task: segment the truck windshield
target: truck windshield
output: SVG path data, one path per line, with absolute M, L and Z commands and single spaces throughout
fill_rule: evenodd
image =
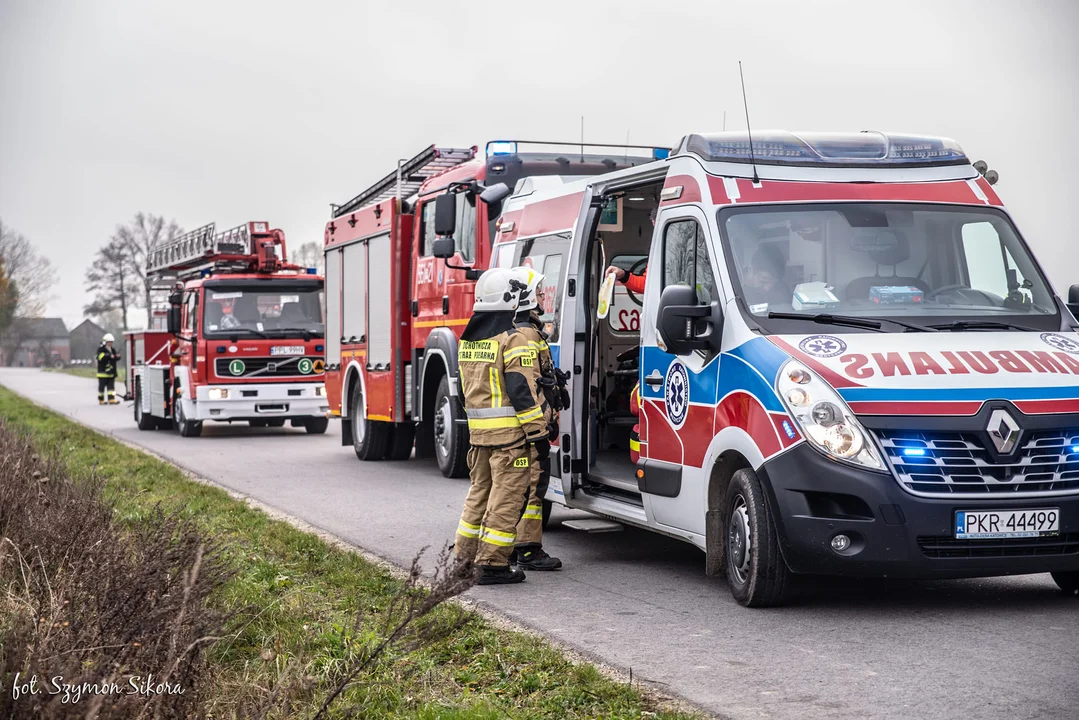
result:
M 1058 312 L 1050 289 L 1007 217 L 997 209 L 934 205 L 863 203 L 726 208 L 719 212 L 719 223 L 732 279 L 749 312 L 769 330 L 775 325 L 792 328 L 791 319 L 768 321 L 769 313 L 825 313 L 859 317 L 897 317 L 923 324 L 938 323 L 957 318 L 990 319 L 1021 315 L 1023 323 L 1052 326 Z
M 307 334 L 320 336 L 324 334 L 321 299 L 322 287 L 314 282 L 295 287 L 266 281 L 261 287 L 220 285 L 205 288 L 203 319 L 203 331 L 206 336 L 243 334 L 245 330 L 254 335 L 265 335 L 271 337 L 301 337 Z

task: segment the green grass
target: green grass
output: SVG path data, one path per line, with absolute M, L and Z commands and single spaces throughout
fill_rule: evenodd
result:
M 96 378 L 97 371 L 95 366 L 71 366 L 57 369 L 51 368 L 44 368 L 48 372 L 60 372 L 81 377 Z M 126 372 L 122 366 L 117 369 L 117 376 L 116 381 L 117 385 L 121 385 L 125 382 Z
M 228 559 L 238 573 L 215 602 L 239 614 L 230 629 L 234 635 L 214 647 L 210 655 L 214 679 L 213 716 L 231 717 L 239 707 L 269 693 L 287 672 L 300 673 L 314 689 L 297 700 L 288 717 L 311 717 L 337 672 L 379 631 L 382 611 L 403 583 L 382 568 L 230 497 L 223 491 L 188 479 L 179 469 L 45 410 L 0 386 L 0 416 L 12 429 L 28 434 L 41 452 L 59 452 L 76 479 L 95 471 L 108 479 L 106 494 L 124 523 L 138 523 L 156 504 L 194 519 L 214 538 L 225 543 Z M 338 717 L 351 708 L 366 718 L 421 718 L 431 720 L 505 718 L 694 718 L 669 708 L 641 688 L 614 681 L 589 664 L 573 662 L 546 641 L 527 634 L 497 628 L 477 615 L 447 638 L 409 653 L 395 648 L 345 692 L 332 711 Z M 466 611 L 456 604 L 443 604 L 432 614 L 437 622 L 451 623 Z M 362 509 L 358 508 L 356 522 L 362 522 Z

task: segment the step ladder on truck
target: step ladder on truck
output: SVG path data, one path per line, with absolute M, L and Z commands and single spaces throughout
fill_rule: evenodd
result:
M 474 282 L 494 261 L 493 240 L 499 231 L 501 202 L 524 177 L 581 177 L 634 167 L 668 151 L 647 146 L 575 144 L 520 141 L 497 141 L 486 144 L 485 149 L 428 146 L 343 205 L 331 205 L 331 217 L 324 231 L 326 280 L 326 385 L 331 415 L 342 419 L 342 445 L 352 446 L 360 460 L 408 459 L 415 448 L 417 457 L 435 457 L 445 477 L 464 477 L 467 473 L 468 430 L 457 387 L 457 342 L 472 313 Z M 436 250 L 436 214 L 450 221 L 441 250 Z
M 328 425 L 328 407 L 323 379 L 325 339 L 322 318 L 323 279 L 312 269 L 287 263 L 284 232 L 264 222 L 250 222 L 219 233 L 211 223 L 151 249 L 147 261 L 147 272 L 154 282 L 152 295 L 158 300 L 167 296 L 165 327 L 126 332 L 125 341 L 128 365 L 127 394 L 134 402 L 134 418 L 140 430 L 174 427 L 184 437 L 200 436 L 204 421 L 245 422 L 254 427 L 282 427 L 287 421 L 312 433 L 324 433 Z

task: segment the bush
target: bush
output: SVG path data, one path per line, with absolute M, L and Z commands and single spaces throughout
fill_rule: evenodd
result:
M 216 639 L 226 619 L 205 601 L 231 577 L 218 548 L 204 538 L 193 522 L 156 510 L 130 528 L 122 527 L 102 495 L 102 479 L 73 482 L 57 458 L 41 458 L 27 440 L 0 424 L 0 717 L 53 718 L 74 716 L 186 718 L 196 716 L 204 698 L 205 647 Z M 16 673 L 23 692 L 15 692 Z

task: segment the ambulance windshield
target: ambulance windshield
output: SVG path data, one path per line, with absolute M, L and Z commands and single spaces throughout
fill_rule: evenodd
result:
M 203 331 L 206 336 L 241 334 L 262 335 L 273 337 L 301 337 L 306 334 L 320 336 L 324 333 L 321 302 L 322 290 L 321 283 L 287 284 L 272 282 L 261 282 L 259 286 L 223 284 L 206 287 L 203 303 Z
M 928 318 L 974 317 L 985 321 L 999 316 L 1057 317 L 1053 295 L 1007 217 L 996 209 L 931 205 L 865 203 L 861 204 L 826 204 L 732 208 L 720 210 L 719 221 L 732 277 L 751 315 L 763 320 L 769 312 L 832 313 L 853 316 L 919 317 L 918 323 L 933 323 Z

